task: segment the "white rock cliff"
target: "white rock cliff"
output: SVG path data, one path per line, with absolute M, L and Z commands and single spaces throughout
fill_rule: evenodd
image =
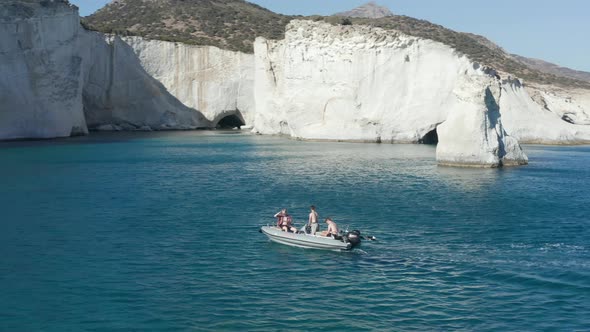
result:
M 128 37 L 123 40 L 134 53 L 144 70 L 153 78 L 164 85 L 169 92 L 185 105 L 193 109 L 199 110 L 211 123 L 216 124 L 224 117 L 232 114 L 236 115 L 247 123 L 252 123 L 255 107 L 253 90 L 254 78 L 254 55 L 230 51 L 208 46 L 196 46 L 160 41 L 147 40 L 137 37 Z
M 505 79 L 502 85 L 502 96 L 500 100 L 500 107 L 504 124 L 507 132 L 522 143 L 543 144 L 571 144 L 590 143 L 590 127 L 589 123 L 590 105 L 590 91 L 586 91 L 577 89 L 568 91 L 556 87 L 535 85 L 525 88 L 519 80 L 511 79 Z
M 77 9 L 59 1 L 39 3 L 12 2 L 0 6 L 0 139 L 44 138 L 63 137 L 88 133 L 88 128 L 107 130 L 159 130 L 209 128 L 214 127 L 224 116 L 233 115 L 243 123 L 251 123 L 254 109 L 253 90 L 253 55 L 221 50 L 214 47 L 200 47 L 160 41 L 151 41 L 136 37 L 121 38 L 88 31 L 81 28 Z
M 103 130 L 152 130 L 214 128 L 223 117 L 232 116 L 263 134 L 280 134 L 302 139 L 406 143 L 432 142 L 439 138 L 437 157 L 441 164 L 468 166 L 524 165 L 527 159 L 517 142 L 563 144 L 590 142 L 590 92 L 585 90 L 568 91 L 550 86 L 525 85 L 519 80 L 483 67 L 444 44 L 399 33 L 366 26 L 333 26 L 325 23 L 295 20 L 288 25 L 284 40 L 276 41 L 259 38 L 255 43 L 255 55 L 249 55 L 215 48 L 147 40 L 137 37 L 117 37 L 86 31 L 80 27 L 77 9 L 60 2 L 38 4 L 11 2 L 10 6 L 0 4 L 0 139 L 47 138 L 86 134 L 89 128 Z
M 432 131 L 447 120 L 454 121 L 455 125 L 448 124 L 441 128 L 455 127 L 440 137 L 441 151 L 438 155 L 442 164 L 485 165 L 494 166 L 526 163 L 526 158 L 515 139 L 530 143 L 540 142 L 553 144 L 590 142 L 590 126 L 581 125 L 588 119 L 589 110 L 588 91 L 578 93 L 575 100 L 563 96 L 564 91 L 540 92 L 546 102 L 546 108 L 535 102 L 518 80 L 500 78 L 495 71 L 483 67 L 458 53 L 447 45 L 402 34 L 364 26 L 334 26 L 323 23 L 295 20 L 290 23 L 284 40 L 272 41 L 259 38 L 255 44 L 256 68 L 255 88 L 256 106 L 255 131 L 265 134 L 281 134 L 303 139 L 347 140 L 377 142 L 417 143 L 428 139 Z M 499 109 L 493 111 L 487 108 L 482 92 L 492 86 Z M 468 117 L 474 127 L 456 126 L 458 119 Z M 567 113 L 568 118 L 581 124 L 572 124 L 563 120 L 562 113 Z M 570 102 L 567 109 L 563 109 L 563 103 L 554 100 L 565 100 Z M 492 129 L 496 133 L 493 139 L 487 136 Z M 467 157 L 467 151 L 480 151 Z M 489 81 L 484 89 L 481 80 Z M 453 158 L 453 148 L 459 149 Z
M 474 72 L 473 65 L 467 58 L 457 56 L 453 49 L 440 43 L 364 26 L 337 26 L 307 21 L 293 21 L 288 27 L 285 39 L 281 41 L 270 41 L 260 38 L 255 42 L 256 68 L 255 91 L 257 109 L 254 130 L 264 134 L 283 134 L 306 139 L 351 140 L 381 142 L 416 143 L 445 120 L 455 97 L 452 93 L 460 77 L 466 72 Z
M 210 124 L 200 112 L 185 105 L 174 96 L 157 80 L 152 77 L 146 72 L 137 58 L 132 48 L 118 37 L 111 37 L 96 33 L 84 31 L 80 40 L 85 60 L 84 65 L 83 88 L 84 111 L 89 127 L 93 129 L 111 130 L 120 129 L 132 130 L 139 129 L 192 129 L 200 127 L 208 127 Z
M 63 137 L 88 133 L 82 107 L 82 58 L 78 45 L 80 29 L 78 12 L 73 8 L 50 3 L 45 6 L 31 6 L 15 3 L 11 5 L 0 5 L 0 139 L 43 138 Z

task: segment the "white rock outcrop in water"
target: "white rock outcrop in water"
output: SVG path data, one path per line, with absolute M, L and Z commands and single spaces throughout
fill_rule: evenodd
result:
M 503 127 L 500 114 L 500 108 L 497 102 L 501 95 L 500 83 L 486 75 L 472 76 L 464 76 L 464 81 L 459 84 L 454 92 L 457 97 L 447 120 L 438 127 L 438 134 L 439 142 L 437 146 L 436 157 L 439 165 L 471 167 L 494 167 L 524 165 L 528 163 L 528 159 L 515 139 L 507 135 Z
M 87 130 L 84 115 L 82 111 L 82 87 L 81 76 L 83 59 L 78 48 L 78 38 L 80 31 L 78 12 L 75 8 L 47 2 L 45 6 L 13 3 L 9 5 L 0 5 L 0 139 L 47 138 L 86 134 Z

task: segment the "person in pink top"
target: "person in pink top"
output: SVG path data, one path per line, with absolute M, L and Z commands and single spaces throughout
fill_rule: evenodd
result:
M 282 210 L 274 215 L 275 218 L 277 218 L 277 227 L 278 227 L 284 231 L 290 231 L 296 233 L 297 229 L 296 228 L 292 226 L 292 217 L 288 214 L 287 209 L 282 209 Z

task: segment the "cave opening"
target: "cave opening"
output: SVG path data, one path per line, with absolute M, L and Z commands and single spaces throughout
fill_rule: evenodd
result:
M 239 129 L 246 124 L 244 122 L 237 114 L 233 114 L 224 117 L 217 123 L 216 128 L 219 129 L 232 129 L 236 128 Z
M 571 119 L 568 115 L 569 114 L 564 114 L 561 119 L 566 122 L 567 122 L 571 124 L 575 124 L 574 120 Z
M 438 144 L 438 138 L 437 129 L 435 128 L 429 132 L 420 139 L 419 142 L 421 144 L 434 145 Z

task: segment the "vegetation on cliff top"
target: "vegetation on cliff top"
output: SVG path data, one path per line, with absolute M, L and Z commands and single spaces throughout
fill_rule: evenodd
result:
M 107 33 L 114 33 L 124 35 L 136 35 L 152 39 L 180 42 L 189 44 L 208 45 L 216 46 L 221 48 L 249 53 L 253 52 L 253 42 L 256 37 L 260 36 L 270 39 L 283 39 L 285 27 L 293 17 L 278 14 L 257 5 L 240 0 L 115 0 L 89 17 L 83 18 L 82 22 L 87 28 Z
M 544 84 L 553 84 L 572 87 L 590 88 L 590 83 L 573 78 L 562 76 L 558 76 L 549 72 L 543 72 L 528 66 L 484 37 L 469 33 L 457 32 L 427 21 L 405 16 L 393 16 L 376 19 L 358 18 L 351 18 L 353 24 L 361 24 L 401 31 L 406 34 L 433 40 L 446 44 L 454 48 L 459 52 L 466 55 L 472 60 L 500 71 L 506 72 L 528 81 Z
M 294 18 L 324 21 L 333 24 L 360 24 L 401 31 L 406 34 L 438 41 L 451 46 L 474 61 L 501 71 L 507 72 L 531 82 L 564 86 L 590 88 L 590 83 L 564 76 L 557 76 L 550 72 L 534 69 L 508 53 L 482 36 L 454 31 L 427 21 L 404 16 L 395 15 L 379 18 L 368 18 L 329 16 L 315 16 L 309 17 L 281 15 L 243 0 L 114 0 L 106 6 L 89 17 L 83 18 L 82 23 L 87 29 L 123 35 L 138 35 L 146 38 L 200 45 L 210 45 L 230 50 L 253 53 L 253 40 L 259 36 L 269 39 L 284 39 L 285 26 Z

